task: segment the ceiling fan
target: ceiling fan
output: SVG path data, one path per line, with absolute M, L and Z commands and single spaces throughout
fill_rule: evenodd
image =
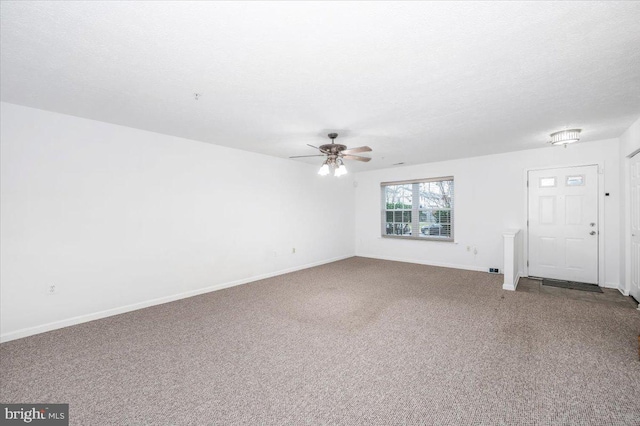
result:
M 318 174 L 323 175 L 328 175 L 333 168 L 335 176 L 340 176 L 347 173 L 346 168 L 343 163 L 343 159 L 367 162 L 371 160 L 371 158 L 354 155 L 353 154 L 364 152 L 372 152 L 371 148 L 367 146 L 363 146 L 349 149 L 344 145 L 335 143 L 335 139 L 338 137 L 338 133 L 329 133 L 328 136 L 331 140 L 331 143 L 322 145 L 318 147 L 308 144 L 306 145 L 319 150 L 321 154 L 297 156 L 293 156 L 288 158 L 296 158 L 311 157 L 326 156 L 326 159 L 319 171 Z

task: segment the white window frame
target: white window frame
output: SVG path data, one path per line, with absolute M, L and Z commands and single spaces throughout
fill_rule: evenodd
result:
M 453 176 L 399 181 L 381 182 L 381 236 L 384 238 L 394 238 L 427 241 L 454 242 L 454 237 L 455 185 Z M 420 208 L 419 187 L 421 183 L 439 182 L 442 181 L 452 181 L 450 216 L 450 234 L 448 237 L 434 236 L 420 236 L 420 211 L 443 210 L 442 208 L 435 209 L 433 208 Z M 386 223 L 387 212 L 397 212 L 406 210 L 387 209 L 386 202 L 386 187 L 394 185 L 407 185 L 412 184 L 411 235 L 405 235 L 387 234 Z

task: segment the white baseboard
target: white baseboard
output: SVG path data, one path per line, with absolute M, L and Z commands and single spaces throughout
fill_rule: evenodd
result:
M 212 286 L 136 303 L 92 313 L 52 322 L 36 326 L 21 329 L 0 335 L 0 343 L 6 342 L 62 328 L 87 322 L 153 306 L 191 297 L 219 290 L 265 279 L 337 261 L 346 259 L 355 256 L 350 254 L 281 270 L 230 282 L 218 284 Z
M 520 278 L 520 274 L 518 273 L 515 278 L 513 283 L 509 283 L 505 282 L 502 287 L 503 289 L 504 290 L 515 291 L 517 287 Z
M 600 285 L 600 287 L 604 288 L 608 288 L 615 289 L 619 290 L 623 295 L 628 296 L 628 290 L 625 295 L 625 290 L 620 288 L 620 284 L 618 283 L 608 283 L 606 282 Z
M 429 261 L 422 259 L 416 259 L 398 258 L 386 256 L 373 255 L 369 254 L 356 254 L 357 257 L 372 258 L 376 259 L 410 263 L 450 268 L 468 270 L 486 272 L 488 273 L 489 267 L 481 266 L 475 266 L 455 264 L 436 262 Z

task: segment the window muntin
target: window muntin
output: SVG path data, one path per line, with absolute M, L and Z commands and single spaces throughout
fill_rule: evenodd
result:
M 453 177 L 411 181 L 382 183 L 383 212 L 382 223 L 382 235 L 386 237 L 398 237 L 431 240 L 453 241 Z

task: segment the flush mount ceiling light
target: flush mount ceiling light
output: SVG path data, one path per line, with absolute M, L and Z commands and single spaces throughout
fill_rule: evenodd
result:
M 578 142 L 580 138 L 581 129 L 570 129 L 568 130 L 564 130 L 556 132 L 550 134 L 551 140 L 548 142 L 554 145 L 563 145 L 566 147 L 567 144 Z

